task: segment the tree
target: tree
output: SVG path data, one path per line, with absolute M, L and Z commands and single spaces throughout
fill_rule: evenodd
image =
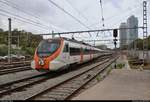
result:
M 16 44 L 17 46 L 18 42 L 18 36 L 19 38 L 19 44 L 20 42 L 19 46 L 23 49 L 21 49 L 23 53 L 25 51 L 26 53 L 32 55 L 30 54 L 34 54 L 34 51 L 35 49 L 43 38 L 42 36 L 36 35 L 31 34 L 33 33 L 27 32 L 24 30 L 21 31 L 17 29 L 14 29 L 12 32 L 12 36 L 13 36 L 12 40 L 12 44 Z M 0 29 L 0 44 L 3 44 L 8 45 L 8 31 L 3 31 L 3 29 Z M 0 48 L 2 49 L 0 49 L 1 51 L 0 53 L 4 55 L 5 53 L 6 51 L 7 53 L 7 49 Z M 16 52 L 16 50 L 13 51 Z
M 0 33 L 3 32 L 5 31 L 1 28 L 0 29 Z

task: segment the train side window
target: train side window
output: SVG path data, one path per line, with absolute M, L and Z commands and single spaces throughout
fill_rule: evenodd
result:
M 69 44 L 65 44 L 65 46 L 63 52 L 69 52 Z
M 76 55 L 80 55 L 81 51 L 80 53 L 80 48 L 76 48 L 70 47 L 70 54 L 71 56 Z

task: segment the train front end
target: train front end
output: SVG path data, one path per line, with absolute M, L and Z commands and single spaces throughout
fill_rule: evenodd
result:
M 52 71 L 57 70 L 60 66 L 61 68 L 61 63 L 60 63 L 56 60 L 58 59 L 60 54 L 62 50 L 63 44 L 63 39 L 59 38 L 61 39 L 50 39 L 41 41 L 35 52 L 34 56 L 34 60 L 31 63 L 31 68 L 32 68 L 39 71 Z

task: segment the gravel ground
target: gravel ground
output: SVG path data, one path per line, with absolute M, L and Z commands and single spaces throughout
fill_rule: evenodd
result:
M 37 75 L 39 75 L 41 73 L 35 70 L 29 70 L 27 71 L 17 72 L 9 74 L 3 75 L 0 76 L 0 85 L 3 84 L 14 81 L 26 78 L 31 77 Z

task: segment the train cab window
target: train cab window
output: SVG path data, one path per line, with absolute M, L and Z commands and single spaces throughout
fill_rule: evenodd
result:
M 69 52 L 69 44 L 65 44 L 63 52 Z
M 39 57 L 47 57 L 51 55 L 55 52 L 57 51 L 57 50 L 60 46 L 60 40 L 43 40 L 39 45 L 37 49 L 37 53 Z

